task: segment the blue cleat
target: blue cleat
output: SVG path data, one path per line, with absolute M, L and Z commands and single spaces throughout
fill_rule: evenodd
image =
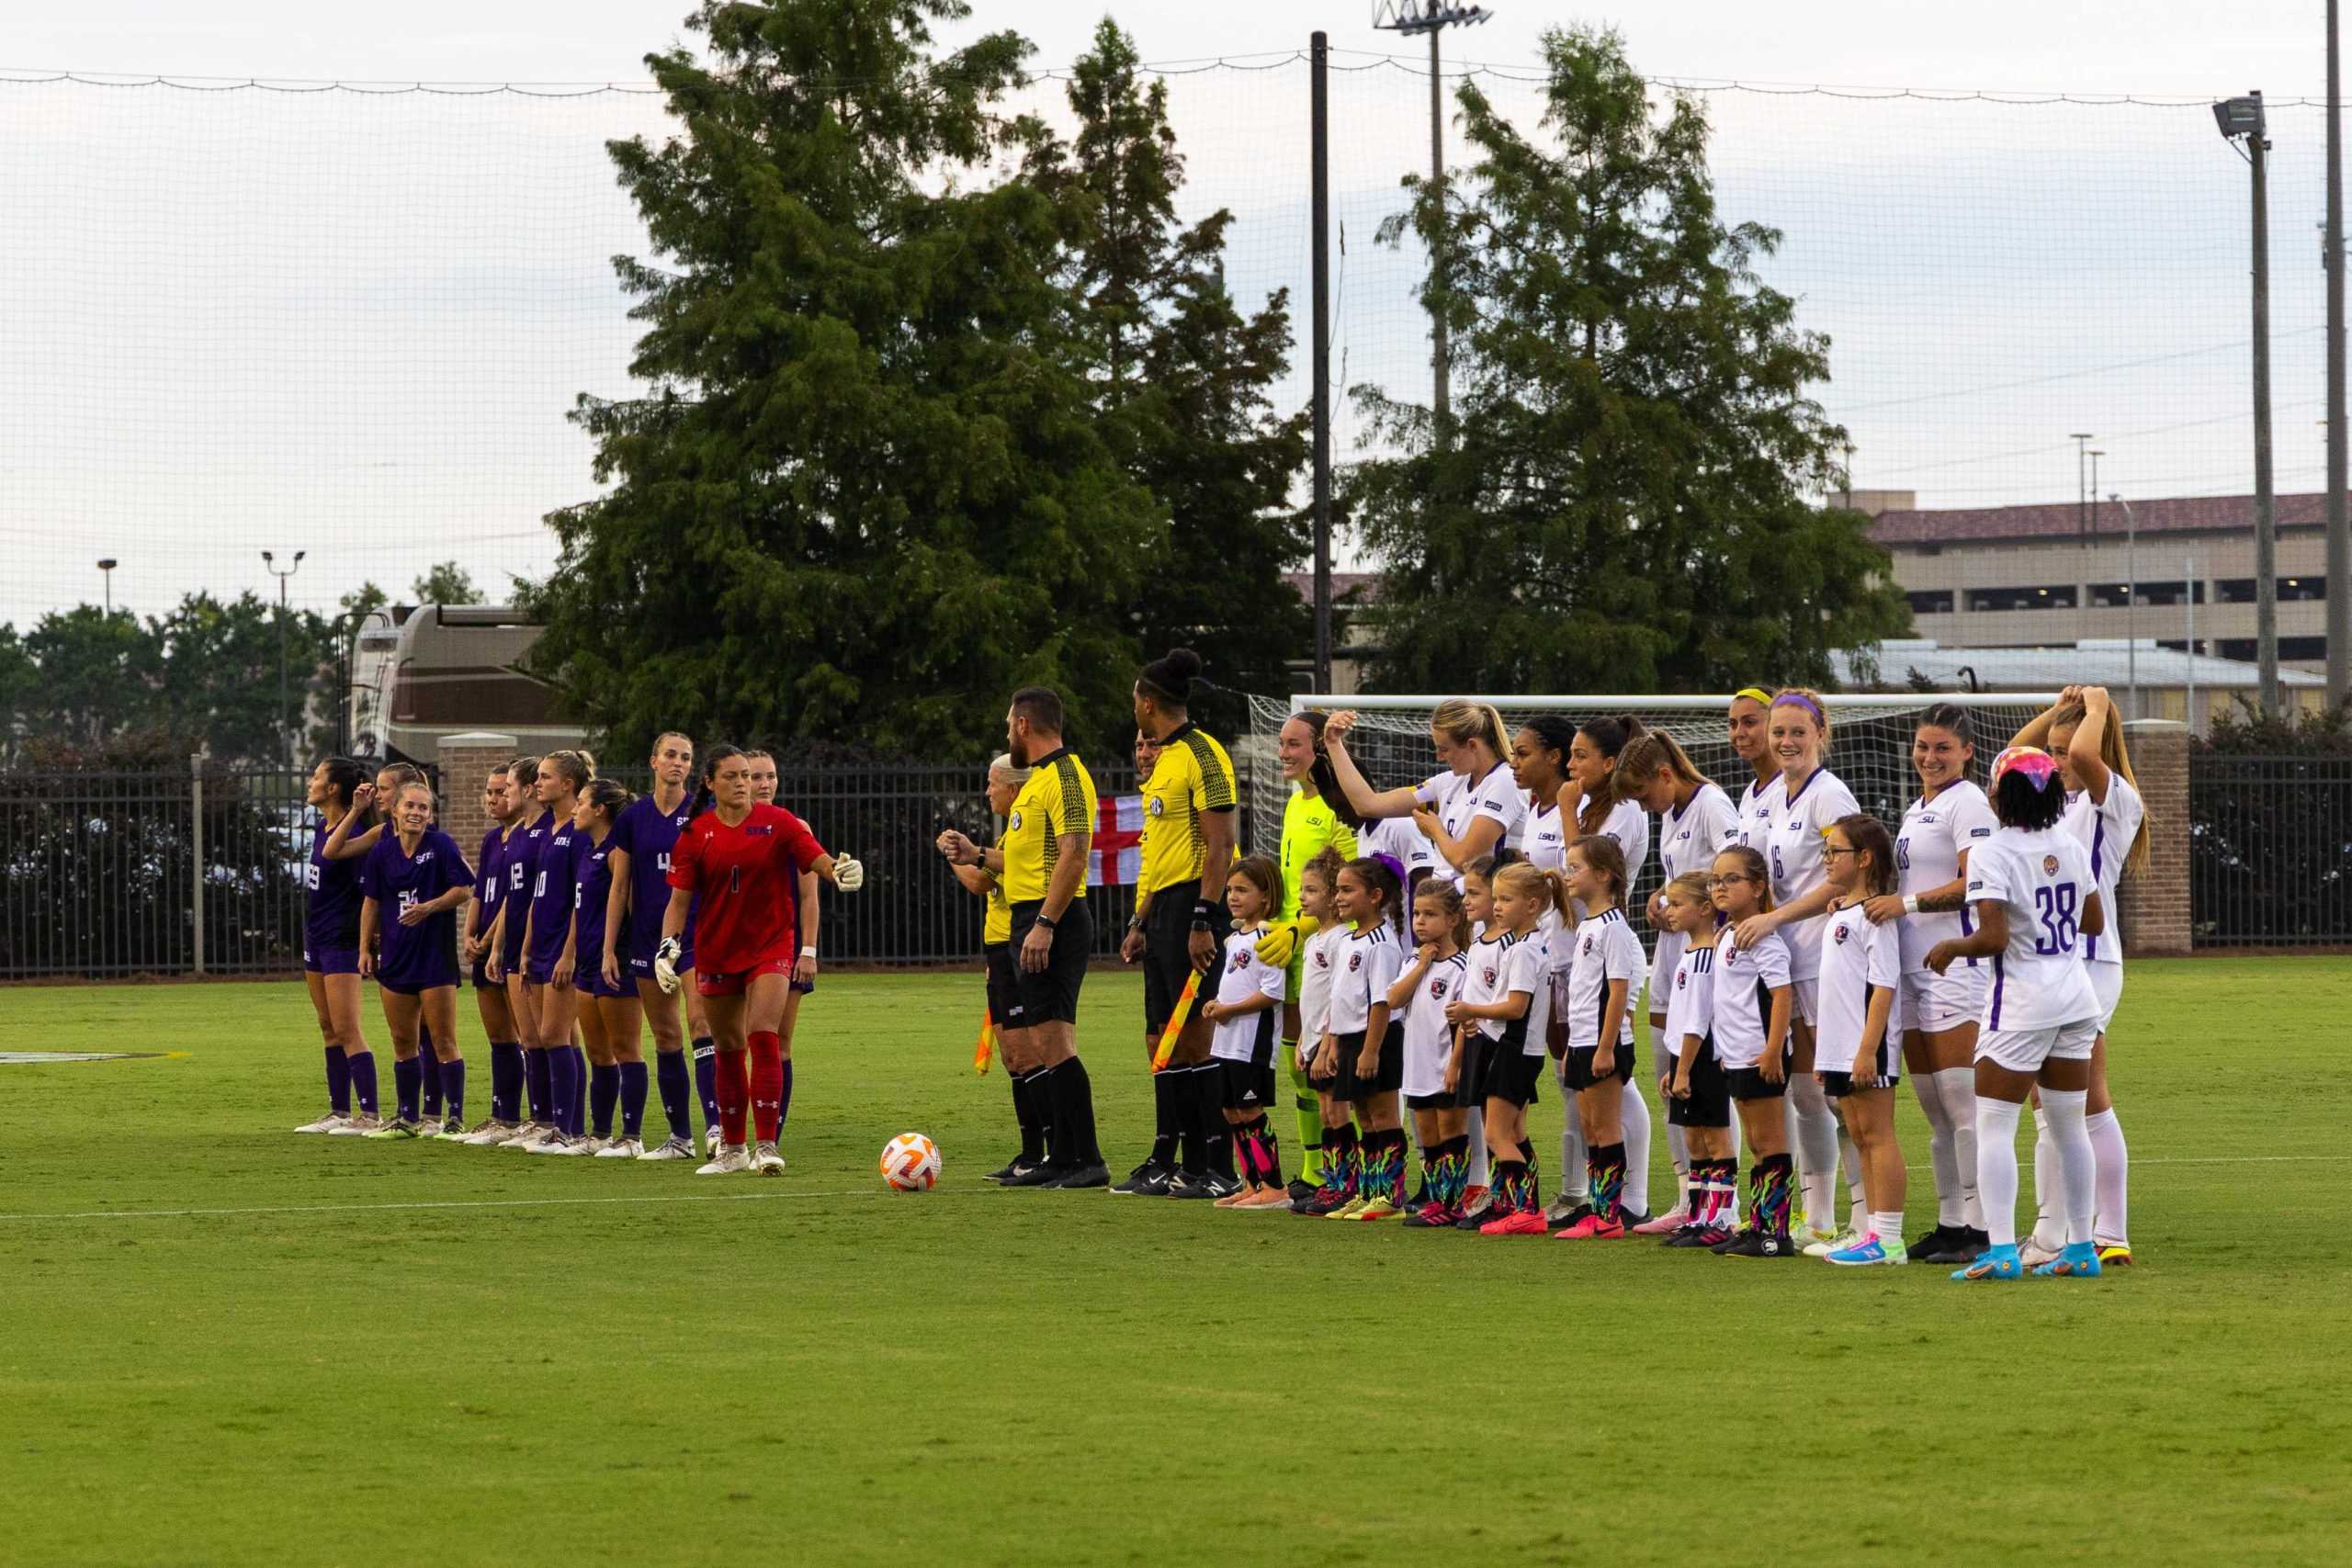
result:
M 2098 1278 L 2103 1271 L 2097 1247 L 2090 1243 L 2068 1244 L 2059 1257 L 2041 1265 L 2032 1271 L 2038 1278 Z
M 1956 1281 L 1991 1280 L 2016 1280 L 2024 1278 L 2025 1272 L 2017 1247 L 2013 1245 L 1992 1247 L 1968 1266 L 1952 1273 L 1951 1278 Z
M 1826 1261 L 1833 1265 L 1849 1267 L 1886 1265 L 1904 1266 L 1910 1260 L 1908 1251 L 1899 1238 L 1890 1247 L 1874 1235 L 1860 1238 L 1851 1246 L 1833 1250 L 1826 1254 Z

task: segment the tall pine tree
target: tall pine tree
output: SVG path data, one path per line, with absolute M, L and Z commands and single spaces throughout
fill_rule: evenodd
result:
M 1026 176 L 1063 207 L 1072 247 L 1067 276 L 1104 434 L 1128 470 L 1164 504 L 1170 522 L 1151 534 L 1125 618 L 1148 657 L 1178 644 L 1199 649 L 1216 685 L 1234 691 L 1288 691 L 1288 662 L 1305 651 L 1312 626 L 1306 606 L 1281 574 L 1305 558 L 1308 543 L 1290 491 L 1308 455 L 1307 413 L 1277 414 L 1271 391 L 1286 371 L 1293 339 L 1285 290 L 1245 314 L 1226 287 L 1222 264 L 1232 214 L 1222 209 L 1185 226 L 1175 210 L 1185 175 L 1161 80 L 1146 77 L 1133 40 L 1107 17 L 1098 26 L 1092 50 L 1076 64 L 1067 96 L 1079 130 L 1067 145 L 1033 126 Z M 1242 716 L 1210 706 L 1209 715 L 1230 726 Z
M 1858 513 L 1824 509 L 1807 498 L 1829 491 L 1843 437 L 1806 391 L 1828 376 L 1827 340 L 1796 325 L 1793 301 L 1760 283 L 1752 265 L 1778 245 L 1777 231 L 1721 219 L 1706 162 L 1708 127 L 1697 104 L 1679 97 L 1659 116 L 1613 32 L 1577 28 L 1545 34 L 1549 83 L 1540 143 L 1500 118 L 1473 82 L 1458 96 L 1476 166 L 1441 189 L 1418 180 L 1409 224 L 1443 261 L 1424 294 L 1453 327 L 1456 387 L 1449 430 L 1436 430 L 1430 411 L 1367 387 L 1354 389 L 1385 443 L 1405 454 L 1363 461 L 1348 475 L 1344 499 L 1381 570 L 1378 678 L 1402 690 L 1622 691 L 1726 690 L 1754 682 L 1826 682 L 1829 649 L 1902 633 L 1909 615 Z
M 582 398 L 574 418 L 594 435 L 606 494 L 551 518 L 564 547 L 558 571 L 525 597 L 548 627 L 534 654 L 597 734 L 627 750 L 672 727 L 706 736 L 777 734 L 904 757 L 976 750 L 1001 734 L 1004 695 L 1027 681 L 1061 687 L 1083 728 L 1123 716 L 1137 647 L 1122 620 L 1158 511 L 1102 429 L 1062 282 L 1064 212 L 1034 185 L 975 176 L 1012 142 L 998 107 L 1030 46 L 1006 32 L 934 58 L 931 27 L 967 16 L 962 0 L 767 0 L 707 4 L 688 21 L 707 46 L 650 58 L 683 133 L 660 148 L 634 140 L 610 148 L 659 258 L 616 260 L 644 330 L 632 369 L 655 389 L 628 401 Z

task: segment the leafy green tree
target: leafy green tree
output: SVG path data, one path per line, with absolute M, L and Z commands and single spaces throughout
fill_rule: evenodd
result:
M 474 583 L 469 571 L 457 560 L 438 562 L 414 580 L 412 586 L 413 598 L 417 604 L 473 605 L 484 603 L 482 594 Z
M 1055 684 L 1071 697 L 1081 728 L 1124 709 L 1136 647 L 1120 621 L 1157 509 L 1102 432 L 1062 287 L 1063 220 L 1056 203 L 1027 181 L 987 182 L 986 167 L 1013 146 L 999 107 L 1030 46 L 1001 31 L 934 55 L 931 28 L 967 17 L 963 0 L 775 0 L 706 6 L 687 20 L 707 46 L 649 58 L 682 132 L 660 147 L 637 139 L 609 146 L 658 255 L 615 263 L 644 331 L 631 368 L 655 389 L 627 401 L 581 398 L 573 418 L 594 438 L 605 494 L 550 518 L 564 549 L 559 571 L 521 596 L 548 627 L 532 657 L 594 732 L 626 750 L 674 726 L 703 735 L 820 737 L 894 756 L 977 750 L 1001 733 L 1002 696 L 1028 681 Z
M 1285 290 L 1246 316 L 1225 287 L 1222 260 L 1232 213 L 1222 209 L 1186 227 L 1175 216 L 1185 175 L 1161 81 L 1146 77 L 1133 40 L 1106 17 L 1067 89 L 1079 130 L 1068 144 L 1032 126 L 1024 175 L 1063 206 L 1072 242 L 1065 279 L 1076 297 L 1078 335 L 1108 438 L 1127 468 L 1168 509 L 1171 525 L 1150 534 L 1126 619 L 1147 656 L 1186 643 L 1208 656 L 1212 681 L 1231 690 L 1287 691 L 1288 665 L 1311 637 L 1311 615 L 1281 574 L 1306 557 L 1309 546 L 1290 490 L 1308 454 L 1307 413 L 1277 416 L 1271 391 L 1286 371 L 1292 339 Z M 1126 716 L 1117 714 L 1109 740 L 1124 740 Z
M 300 734 L 322 670 L 334 660 L 329 626 L 310 611 L 288 611 L 282 630 L 284 684 L 281 697 L 281 629 L 277 607 L 249 591 L 226 603 L 203 592 L 190 593 L 154 626 L 164 644 L 160 696 L 163 724 L 171 732 L 203 737 L 211 754 L 226 759 L 278 761 L 288 758 L 289 736 Z
M 1829 375 L 1826 339 L 1796 324 L 1794 301 L 1760 283 L 1754 264 L 1780 243 L 1778 231 L 1721 218 L 1706 163 L 1708 129 L 1699 103 L 1680 97 L 1657 113 L 1613 32 L 1579 27 L 1546 32 L 1547 102 L 1540 141 L 1521 133 L 1468 82 L 1457 96 L 1475 167 L 1438 187 L 1415 178 L 1412 214 L 1383 233 L 1394 244 L 1410 226 L 1442 261 L 1423 296 L 1450 322 L 1457 381 L 1451 429 L 1436 429 L 1432 412 L 1367 386 L 1353 390 L 1391 455 L 1362 462 L 1347 478 L 1344 501 L 1381 570 L 1378 678 L 1407 690 L 1629 691 L 1722 690 L 1757 681 L 1827 682 L 1829 650 L 1905 634 L 1909 614 L 1860 515 L 1815 504 L 1831 488 L 1843 436 L 1806 391 Z
M 18 714 L 21 731 L 55 745 L 94 746 L 122 731 L 162 728 L 165 711 L 161 697 L 164 640 L 153 625 L 143 625 L 132 612 L 83 604 L 71 610 L 46 614 L 22 639 L 21 652 L 38 669 L 38 678 L 24 694 Z

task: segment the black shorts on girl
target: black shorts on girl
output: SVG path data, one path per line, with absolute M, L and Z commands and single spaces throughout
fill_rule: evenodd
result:
M 1408 1109 L 1418 1112 L 1439 1111 L 1453 1109 L 1457 1106 L 1457 1096 L 1442 1091 L 1433 1094 L 1422 1095 L 1407 1095 L 1404 1100 Z
M 1847 1097 L 1858 1091 L 1892 1089 L 1900 1081 L 1893 1077 L 1857 1077 L 1849 1073 L 1823 1072 L 1819 1075 L 1824 1093 L 1827 1098 L 1836 1099 Z
M 1494 1098 L 1522 1108 L 1536 1102 L 1538 1083 L 1545 1058 L 1540 1055 L 1531 1055 L 1507 1039 L 1487 1042 L 1483 1062 L 1478 1062 L 1477 1105 Z
M 1224 1108 L 1232 1111 L 1261 1111 L 1274 1103 L 1274 1077 L 1272 1066 L 1224 1059 L 1216 1062 L 1220 1069 Z
M 1780 1082 L 1768 1081 L 1757 1066 L 1725 1069 L 1726 1089 L 1732 1099 L 1740 1100 L 1777 1099 L 1785 1096 L 1787 1077 L 1793 1060 L 1793 1046 L 1784 1046 L 1782 1053 L 1782 1077 Z
M 1690 1092 L 1687 1099 L 1668 1095 L 1668 1124 L 1688 1128 L 1724 1129 L 1730 1125 L 1729 1096 L 1724 1073 L 1709 1040 L 1703 1043 L 1690 1065 L 1689 1078 Z
M 1401 1030 L 1392 1027 L 1385 1032 L 1374 1074 L 1361 1075 L 1357 1066 L 1365 1038 L 1363 1031 L 1337 1035 L 1338 1066 L 1337 1083 L 1330 1092 L 1340 1099 L 1352 1100 L 1401 1089 L 1403 1074 L 1403 1050 Z
M 1634 1066 L 1634 1045 L 1623 1043 L 1616 1048 L 1611 1071 L 1606 1074 L 1595 1074 L 1598 1047 L 1572 1047 L 1564 1060 L 1563 1072 L 1565 1086 L 1572 1090 L 1578 1091 L 1596 1088 L 1608 1078 L 1622 1084 L 1630 1081 Z

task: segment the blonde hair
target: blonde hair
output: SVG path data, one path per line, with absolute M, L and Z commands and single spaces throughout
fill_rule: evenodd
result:
M 2106 766 L 2137 791 L 2137 782 L 2130 761 L 2120 712 L 2111 704 L 2107 710 L 2107 721 L 2099 737 L 2099 754 Z M 2125 873 L 2137 877 L 2146 873 L 2151 857 L 2147 815 L 2143 809 L 2140 824 L 2123 862 Z M 2052 712 L 2049 728 L 2067 728 L 2078 730 L 2086 715 L 2086 707 L 2078 702 L 2063 705 Z
M 1458 746 L 1476 739 L 1486 741 L 1498 759 L 1507 759 L 1510 753 L 1503 722 L 1498 710 L 1490 705 L 1477 704 L 1460 698 L 1450 698 L 1439 704 L 1430 716 L 1430 728 L 1444 734 Z
M 1768 708 L 1768 715 L 1781 705 L 1800 706 L 1810 713 L 1821 736 L 1821 747 L 1826 752 L 1830 743 L 1831 728 L 1825 701 L 1819 693 L 1809 688 L 1785 687 L 1775 694 Z
M 551 772 L 560 776 L 573 794 L 580 793 L 595 775 L 594 761 L 591 753 L 579 750 L 551 751 L 540 759 L 538 772 L 542 776 Z
M 1658 730 L 1645 730 L 1627 740 L 1620 752 L 1613 789 L 1619 797 L 1632 798 L 1662 770 L 1670 771 L 1679 781 L 1695 789 L 1710 782 L 1696 767 L 1674 738 Z
M 1523 860 L 1516 860 L 1492 872 L 1490 886 L 1494 892 L 1517 897 L 1532 895 L 1547 903 L 1566 919 L 1573 917 L 1565 880 L 1556 873 L 1541 869 Z
M 1668 897 L 1679 896 L 1687 901 L 1704 907 L 1711 905 L 1711 891 L 1706 874 L 1694 871 L 1681 874 L 1668 880 L 1659 891 Z

